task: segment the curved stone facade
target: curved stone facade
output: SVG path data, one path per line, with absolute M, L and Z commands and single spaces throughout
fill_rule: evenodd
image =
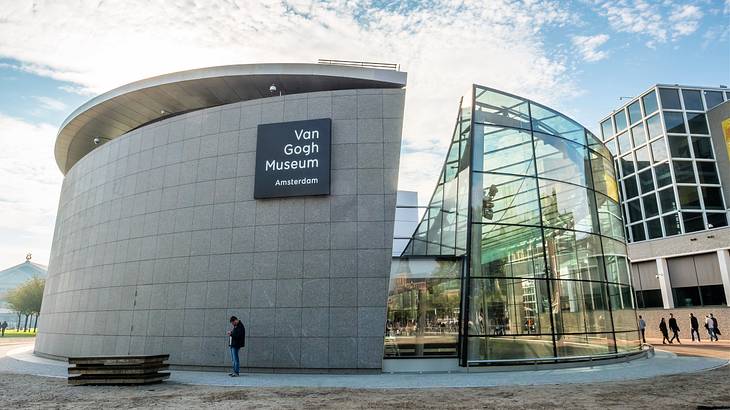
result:
M 247 329 L 247 344 L 240 354 L 243 368 L 381 368 L 383 353 L 383 339 L 404 100 L 404 89 L 370 89 L 315 92 L 252 100 L 194 111 L 142 126 L 96 148 L 71 168 L 63 183 L 35 352 L 57 356 L 169 353 L 172 365 L 224 366 L 230 362 L 226 334 L 230 314 L 242 319 Z M 253 200 L 256 131 L 259 124 L 332 117 L 331 192 L 330 196 Z

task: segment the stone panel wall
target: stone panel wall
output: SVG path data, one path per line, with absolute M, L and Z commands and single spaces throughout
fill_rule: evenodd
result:
M 59 356 L 169 353 L 171 364 L 222 367 L 230 362 L 225 333 L 230 315 L 238 315 L 247 327 L 247 345 L 241 356 L 243 368 L 374 369 L 381 368 L 385 317 L 405 90 L 374 89 L 309 93 L 247 101 L 188 113 L 142 127 L 100 146 L 77 163 L 67 174 L 63 184 L 36 347 L 36 352 Z M 253 190 L 257 124 L 332 117 L 332 176 L 330 196 L 253 200 Z

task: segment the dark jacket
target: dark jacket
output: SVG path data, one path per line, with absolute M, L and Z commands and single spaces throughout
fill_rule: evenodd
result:
M 722 334 L 719 330 L 718 323 L 717 319 L 714 317 L 712 317 L 712 319 L 714 326 L 714 330 L 716 334 L 722 335 Z
M 229 345 L 235 348 L 241 348 L 245 346 L 245 328 L 241 321 L 239 321 L 237 326 L 234 327 L 231 333 Z
M 698 319 L 694 316 L 693 315 L 690 319 L 691 323 L 691 327 L 693 330 L 697 330 L 699 328 L 699 324 Z
M 667 328 L 666 322 L 662 321 L 659 325 L 659 328 L 662 333 L 666 335 L 668 331 Z
M 670 318 L 668 321 L 669 328 L 673 331 L 677 332 L 680 330 L 677 324 L 677 322 L 675 318 Z

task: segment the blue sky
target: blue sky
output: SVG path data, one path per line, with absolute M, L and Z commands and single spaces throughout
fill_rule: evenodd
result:
M 93 96 L 132 81 L 168 72 L 214 65 L 266 62 L 314 62 L 319 58 L 396 62 L 409 73 L 400 188 L 419 191 L 421 202 L 427 201 L 444 154 L 459 98 L 472 82 L 526 96 L 564 112 L 595 131 L 599 119 L 621 104 L 619 97 L 635 96 L 656 82 L 711 86 L 730 85 L 730 0 L 651 1 L 591 0 L 568 2 L 493 0 L 483 2 L 440 0 L 417 2 L 334 0 L 326 2 L 299 0 L 283 2 L 247 0 L 149 2 L 144 0 L 110 1 L 35 1 L 0 0 L 0 267 L 17 263 L 31 250 L 39 262 L 47 263 L 62 178 L 53 158 L 53 142 L 59 125 L 74 109 Z

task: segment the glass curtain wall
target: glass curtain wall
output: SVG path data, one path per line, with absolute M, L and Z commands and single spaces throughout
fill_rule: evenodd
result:
M 450 296 L 460 297 L 458 333 L 453 334 L 460 342 L 456 351 L 462 365 L 504 361 L 571 358 L 609 354 L 640 348 L 617 185 L 611 153 L 588 131 L 572 120 L 549 108 L 519 97 L 475 85 L 472 91 L 470 108 L 462 106 L 447 160 L 427 212 L 402 257 L 406 259 L 429 255 L 463 257 L 464 269 L 450 269 L 449 281 L 460 279 L 458 294 L 452 281 Z M 453 308 L 442 309 L 426 306 L 430 313 L 409 319 L 423 324 L 423 350 L 419 351 L 418 342 L 401 351 L 401 355 L 426 356 L 443 352 L 440 337 L 431 349 L 425 340 L 433 331 L 433 323 L 446 322 L 454 313 Z M 405 292 L 398 282 L 398 272 L 391 275 L 390 298 Z M 400 308 L 392 307 L 389 299 L 389 326 L 395 330 L 392 319 L 404 323 L 393 315 Z M 435 287 L 424 285 L 428 295 L 436 295 Z M 397 334 L 391 337 L 390 344 L 397 344 Z M 411 312 L 421 311 L 411 303 Z

